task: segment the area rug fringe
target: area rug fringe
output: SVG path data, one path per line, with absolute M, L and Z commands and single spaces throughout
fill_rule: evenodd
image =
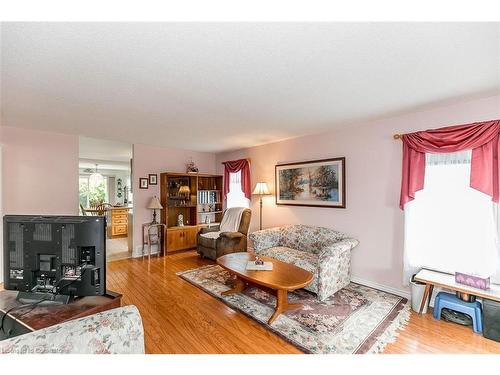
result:
M 399 335 L 406 327 L 408 325 L 411 314 L 410 304 L 406 303 L 403 308 L 399 313 L 396 319 L 389 325 L 381 336 L 377 340 L 374 345 L 370 348 L 366 354 L 377 354 L 382 352 L 388 344 L 394 343 Z

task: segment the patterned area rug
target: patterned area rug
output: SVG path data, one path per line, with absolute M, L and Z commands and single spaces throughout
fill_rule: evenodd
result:
M 216 265 L 210 265 L 178 273 L 179 276 L 248 316 L 256 320 L 306 353 L 327 354 L 377 353 L 383 350 L 386 344 L 394 341 L 397 335 L 397 329 L 402 329 L 409 319 L 410 309 L 406 299 L 398 296 L 354 283 L 350 284 L 323 302 L 318 301 L 315 295 L 304 290 L 299 290 L 289 294 L 289 301 L 293 303 L 303 303 L 303 309 L 283 313 L 270 326 L 266 323 L 274 311 L 275 303 L 274 295 L 255 287 L 249 287 L 244 292 L 222 297 L 220 293 L 231 288 L 233 279 L 227 271 Z

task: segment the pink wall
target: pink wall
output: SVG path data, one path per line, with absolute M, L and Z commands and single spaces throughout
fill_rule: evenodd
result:
M 200 173 L 215 173 L 216 166 L 215 161 L 215 154 L 176 149 L 156 147 L 140 144 L 134 144 L 133 147 L 133 209 L 133 231 L 134 251 L 142 244 L 141 233 L 143 223 L 150 222 L 152 217 L 152 211 L 146 208 L 151 197 L 155 195 L 160 196 L 160 185 L 155 186 L 151 185 L 148 189 L 139 189 L 139 178 L 147 178 L 149 174 L 158 174 L 158 182 L 161 172 L 185 172 L 185 166 L 189 158 L 192 158 L 199 169 Z
M 356 278 L 402 290 L 403 212 L 398 208 L 401 171 L 401 142 L 393 140 L 392 134 L 500 118 L 500 96 L 494 96 L 381 120 L 366 122 L 340 130 L 288 140 L 217 155 L 217 167 L 219 172 L 224 171 L 220 162 L 247 157 L 251 159 L 252 187 L 256 181 L 267 181 L 274 190 L 274 167 L 276 163 L 319 159 L 346 156 L 347 209 L 276 206 L 271 196 L 264 200 L 263 227 L 270 227 L 285 224 L 301 223 L 335 228 L 345 232 L 360 240 L 360 244 L 354 251 L 352 257 L 352 273 Z M 253 215 L 250 231 L 258 229 L 258 199 L 252 199 Z
M 66 135 L 55 133 L 8 127 L 1 126 L 0 130 L 2 147 L 2 186 L 3 214 L 37 214 L 78 215 L 78 165 L 79 149 L 78 136 Z

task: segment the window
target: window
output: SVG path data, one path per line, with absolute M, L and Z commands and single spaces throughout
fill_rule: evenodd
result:
M 422 267 L 450 273 L 457 271 L 486 276 L 493 276 L 491 281 L 500 282 L 498 245 L 497 208 L 489 196 L 470 187 L 470 169 L 471 151 L 442 154 L 426 154 L 426 161 L 424 189 L 416 193 L 415 199 L 405 205 L 405 282 Z
M 227 195 L 227 208 L 236 207 L 242 207 L 249 208 L 250 200 L 246 198 L 242 190 L 241 185 L 241 171 L 229 174 L 229 178 L 230 182 L 229 187 L 229 192 Z
M 109 202 L 107 183 L 108 185 L 108 178 L 105 176 L 102 184 L 94 188 L 90 187 L 89 182 L 89 175 L 79 175 L 79 203 L 84 207 L 89 207 L 96 204 L 100 203 Z

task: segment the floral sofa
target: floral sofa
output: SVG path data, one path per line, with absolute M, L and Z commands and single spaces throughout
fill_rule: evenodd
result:
M 0 341 L 0 354 L 111 354 L 144 354 L 144 334 L 142 320 L 138 310 L 135 306 L 130 305 L 106 311 L 39 330 L 5 340 Z
M 296 265 L 311 272 L 314 277 L 312 282 L 305 289 L 317 294 L 318 299 L 322 301 L 350 283 L 350 266 L 351 250 L 358 245 L 359 241 L 332 229 L 302 225 L 291 225 L 257 231 L 250 234 L 249 239 L 253 241 L 254 251 L 258 254 Z

